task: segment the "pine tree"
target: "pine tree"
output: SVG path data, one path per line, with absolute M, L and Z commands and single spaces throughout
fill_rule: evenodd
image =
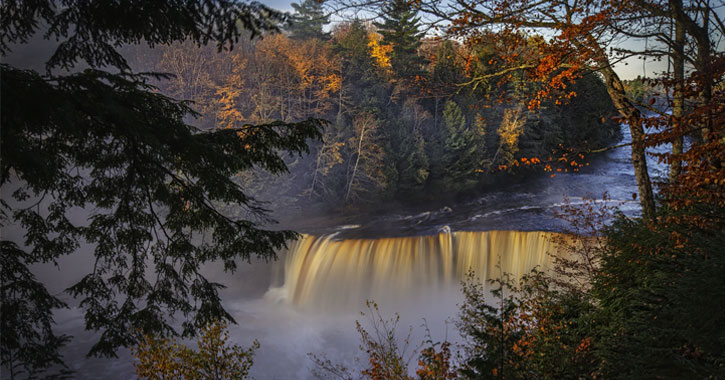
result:
M 501 277 L 490 281 L 490 293 L 495 302 L 487 303 L 485 299 L 487 294 L 484 284 L 477 279 L 473 273 L 469 272 L 463 284 L 464 301 L 462 305 L 457 327 L 467 343 L 464 347 L 465 362 L 461 372 L 464 379 L 523 379 L 522 372 L 516 365 L 525 363 L 522 351 L 515 350 L 516 343 L 520 341 L 523 335 L 523 331 L 516 323 L 520 321 L 515 318 L 518 308 L 516 293 L 513 281 L 507 273 Z
M 402 146 L 402 164 L 399 170 L 400 182 L 401 190 L 414 191 L 412 192 L 420 191 L 425 183 L 430 173 L 429 162 L 425 149 L 425 141 L 420 131 L 416 130 L 406 137 Z
M 440 138 L 441 148 L 438 171 L 441 188 L 445 190 L 464 189 L 473 184 L 473 173 L 477 166 L 477 156 L 480 140 L 476 137 L 460 107 L 456 102 L 450 100 L 445 103 L 443 114 L 443 127 Z
M 335 48 L 341 56 L 343 64 L 342 74 L 343 78 L 342 91 L 348 99 L 349 108 L 381 109 L 386 98 L 385 94 L 387 85 L 378 75 L 379 70 L 371 53 L 367 30 L 361 21 L 356 20 L 350 23 L 342 25 L 337 29 L 335 39 Z
M 315 39 L 325 40 L 329 38 L 329 34 L 323 31 L 323 27 L 329 23 L 329 15 L 326 15 L 321 2 L 314 0 L 304 0 L 301 4 L 293 3 L 291 5 L 295 12 L 292 16 L 291 24 L 288 29 L 292 38 L 303 40 L 317 38 Z
M 600 275 L 594 281 L 593 293 L 599 306 L 597 312 L 592 315 L 596 349 L 602 378 L 621 379 L 646 378 L 671 379 L 722 378 L 725 374 L 725 328 L 725 316 L 722 311 L 725 300 L 725 256 L 722 249 L 725 239 L 720 225 L 693 226 L 679 221 L 683 212 L 664 208 L 657 213 L 657 224 L 621 216 L 606 230 L 608 246 L 603 252 Z M 698 214 L 703 212 L 695 208 L 684 212 Z
M 457 58 L 459 53 L 456 48 L 453 41 L 445 40 L 438 47 L 436 53 L 435 62 L 431 76 L 434 85 L 437 92 L 450 95 L 454 93 L 458 84 L 462 83 L 464 79 L 464 72 Z
M 420 17 L 416 17 L 417 11 L 413 9 L 410 3 L 405 0 L 395 0 L 385 5 L 383 9 L 382 22 L 376 22 L 375 25 L 383 36 L 383 43 L 390 44 L 394 47 L 391 54 L 391 64 L 393 72 L 400 78 L 409 79 L 422 74 L 422 68 L 425 62 L 424 58 L 418 55 L 418 49 L 421 44 L 421 39 L 423 35 L 418 28 Z

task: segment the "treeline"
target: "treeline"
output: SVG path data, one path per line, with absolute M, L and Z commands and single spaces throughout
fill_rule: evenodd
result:
M 419 18 L 406 2 L 392 2 L 380 23 L 344 22 L 325 32 L 327 21 L 319 3 L 309 0 L 295 7 L 294 21 L 285 33 L 269 35 L 260 40 L 246 41 L 227 54 L 214 54 L 214 48 L 186 43 L 131 51 L 137 69 L 172 73 L 175 77 L 158 83 L 162 91 L 176 98 L 192 100 L 200 114 L 196 122 L 201 128 L 224 128 L 279 120 L 290 122 L 312 117 L 328 120 L 321 143 L 313 144 L 310 156 L 288 162 L 292 175 L 286 178 L 271 177 L 260 171 L 245 174 L 241 181 L 258 195 L 278 201 L 314 200 L 336 205 L 367 202 L 386 198 L 409 199 L 454 194 L 494 182 L 506 168 L 505 176 L 525 174 L 528 162 L 555 158 L 561 147 L 584 149 L 602 146 L 619 137 L 619 128 L 609 118 L 616 112 L 597 73 L 588 73 L 564 86 L 568 99 L 548 99 L 534 105 L 525 100 L 542 90 L 515 71 L 475 86 L 463 86 L 470 78 L 499 71 L 512 63 L 496 53 L 496 40 L 484 41 L 467 48 L 453 41 L 426 37 L 419 30 Z M 533 35 L 521 50 L 521 56 L 536 54 L 541 38 Z

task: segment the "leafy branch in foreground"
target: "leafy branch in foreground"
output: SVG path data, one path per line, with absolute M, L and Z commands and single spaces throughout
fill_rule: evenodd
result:
M 14 226 L 20 232 L 2 235 L 2 369 L 24 367 L 35 373 L 63 360 L 57 350 L 69 337 L 53 333 L 52 309 L 66 307 L 62 299 L 33 276 L 31 265 L 58 264 L 61 257 L 80 254 L 80 246 L 91 247 L 93 270 L 68 289 L 70 296 L 80 299 L 80 307 L 85 313 L 85 328 L 102 333 L 89 354 L 115 356 L 116 348 L 136 343 L 135 331 L 177 334 L 174 318 L 182 318 L 181 333 L 187 337 L 211 321 L 233 319 L 222 307 L 218 291 L 223 285 L 209 281 L 199 272 L 202 264 L 221 260 L 227 270 L 234 270 L 239 259 L 248 260 L 253 256 L 269 259 L 295 234 L 290 231 L 270 231 L 264 208 L 230 178 L 242 171 L 258 167 L 277 175 L 288 171 L 282 152 L 300 154 L 308 151 L 307 140 L 319 138 L 323 121 L 311 119 L 294 123 L 273 122 L 257 126 L 235 124 L 224 130 L 201 131 L 187 123 L 188 117 L 198 116 L 187 102 L 164 96 L 148 82 L 169 76 L 132 74 L 118 47 L 143 42 L 151 46 L 183 41 L 202 45 L 214 42 L 219 50 L 230 49 L 244 35 L 254 36 L 279 30 L 287 17 L 258 3 L 226 0 L 159 3 L 149 7 L 147 2 L 105 3 L 71 0 L 26 2 L 9 0 L 0 5 L 3 16 L 0 50 L 4 59 L 15 46 L 26 44 L 36 33 L 59 43 L 46 66 L 46 75 L 5 64 L 0 65 L 2 80 L 0 125 L 0 184 L 6 197 L 0 204 L 3 227 Z M 81 61 L 91 67 L 83 72 L 69 73 Z M 244 210 L 244 219 L 225 213 L 224 209 Z
M 11 379 L 22 375 L 30 378 L 54 365 L 62 366 L 59 376 L 67 371 L 57 350 L 69 341 L 70 337 L 63 335 L 56 336 L 52 330 L 52 309 L 68 307 L 63 301 L 49 293 L 24 264 L 28 259 L 28 253 L 20 249 L 13 242 L 1 241 L 0 246 L 2 261 L 0 296 L 3 301 L 0 307 L 2 330 L 0 337 L 3 349 L 0 353 L 0 364 L 7 369 L 6 375 Z M 30 315 L 34 318 L 27 319 Z
M 227 270 L 235 270 L 237 259 L 255 256 L 270 259 L 295 233 L 288 231 L 270 231 L 259 228 L 266 222 L 263 207 L 245 194 L 231 178 L 234 174 L 257 166 L 276 174 L 287 171 L 280 150 L 301 154 L 307 150 L 306 140 L 318 137 L 321 121 L 313 120 L 297 123 L 276 123 L 202 132 L 184 123 L 185 115 L 194 113 L 187 104 L 154 92 L 138 75 L 114 75 L 95 70 L 47 80 L 34 73 L 3 66 L 3 109 L 2 122 L 2 184 L 12 182 L 23 184 L 12 196 L 19 201 L 47 194 L 47 206 L 11 209 L 12 217 L 26 229 L 25 244 L 31 248 L 26 263 L 52 262 L 61 256 L 72 253 L 82 242 L 94 244 L 94 270 L 68 290 L 72 296 L 81 298 L 81 306 L 86 312 L 86 328 L 104 332 L 90 353 L 112 355 L 117 347 L 132 344 L 134 340 L 129 332 L 135 330 L 173 332 L 167 316 L 181 315 L 189 317 L 182 326 L 186 335 L 214 319 L 233 320 L 222 307 L 217 292 L 222 285 L 208 281 L 199 271 L 200 265 L 213 260 L 221 260 Z M 245 208 L 255 221 L 230 217 L 218 210 L 219 203 Z M 70 208 L 90 208 L 94 208 L 86 224 L 73 223 L 67 215 Z M 23 105 L 34 103 L 34 99 L 46 99 L 33 110 Z

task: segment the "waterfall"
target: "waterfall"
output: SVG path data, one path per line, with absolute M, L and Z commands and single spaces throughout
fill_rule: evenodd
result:
M 451 232 L 428 236 L 370 239 L 335 240 L 333 235 L 319 237 L 306 234 L 291 244 L 285 255 L 281 272 L 281 287 L 271 289 L 268 294 L 302 308 L 323 310 L 348 307 L 360 307 L 366 299 L 395 303 L 413 297 L 428 297 L 437 292 L 457 291 L 466 273 L 471 269 L 483 281 L 508 273 L 517 279 L 535 267 L 545 271 L 551 270 L 554 257 L 560 250 L 554 238 L 562 234 L 546 232 L 487 231 L 483 232 Z

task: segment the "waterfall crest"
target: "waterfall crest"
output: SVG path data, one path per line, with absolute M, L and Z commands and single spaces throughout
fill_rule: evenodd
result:
M 393 238 L 334 240 L 334 235 L 320 237 L 305 235 L 291 244 L 284 258 L 280 288 L 271 289 L 270 293 L 299 307 L 318 309 L 331 309 L 345 307 L 360 307 L 366 299 L 394 302 L 412 297 L 425 297 L 441 291 L 457 291 L 465 274 L 471 269 L 483 280 L 499 277 L 501 273 L 509 273 L 518 279 L 535 267 L 545 271 L 550 270 L 554 259 L 553 255 L 561 253 L 555 237 L 563 234 L 547 232 L 495 231 L 441 233 L 437 235 Z

